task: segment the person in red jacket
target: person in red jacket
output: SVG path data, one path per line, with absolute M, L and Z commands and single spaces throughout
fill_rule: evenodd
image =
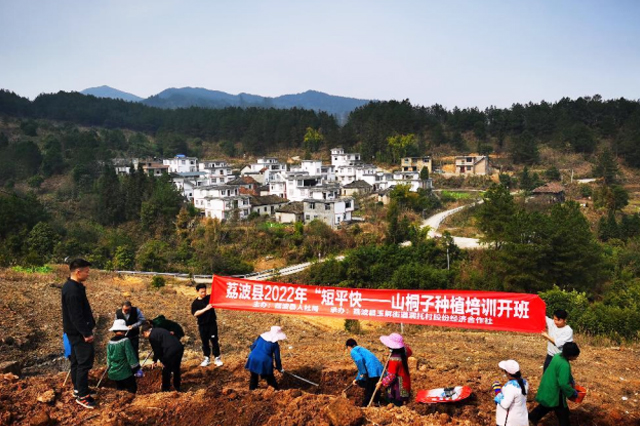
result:
M 393 333 L 388 336 L 380 336 L 381 342 L 391 350 L 391 354 L 388 363 L 386 376 L 378 383 L 377 388 L 383 387 L 386 388 L 386 396 L 389 402 L 397 406 L 401 406 L 409 400 L 411 396 L 411 382 L 407 360 L 412 354 L 410 347 L 405 344 L 401 335 L 397 333 Z

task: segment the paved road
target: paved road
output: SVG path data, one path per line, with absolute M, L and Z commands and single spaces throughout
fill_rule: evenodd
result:
M 437 231 L 439 227 L 446 217 L 459 212 L 470 206 L 476 205 L 482 202 L 481 200 L 472 204 L 462 206 L 442 212 L 436 214 L 424 220 L 421 226 L 421 228 L 428 226 L 430 227 L 428 234 L 431 238 L 442 236 Z M 485 247 L 480 244 L 478 239 L 474 238 L 460 237 L 452 236 L 455 244 L 462 249 L 481 249 Z

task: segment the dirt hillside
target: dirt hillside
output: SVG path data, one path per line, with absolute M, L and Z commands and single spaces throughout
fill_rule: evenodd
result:
M 360 389 L 350 389 L 345 400 L 340 393 L 355 376 L 355 368 L 343 346 L 346 339 L 352 336 L 343 330 L 341 321 L 217 310 L 224 366 L 202 368 L 197 328 L 188 308 L 196 292 L 185 283 L 171 283 L 159 291 L 149 289 L 147 280 L 93 271 L 86 290 L 98 321 L 96 362 L 90 381 L 94 386 L 104 370 L 105 346 L 115 310 L 123 300 L 130 299 L 149 319 L 161 314 L 182 324 L 187 334 L 183 371 L 183 392 L 160 393 L 160 371 L 145 368 L 146 376 L 138 381 L 139 391 L 135 397 L 115 390 L 115 384 L 106 379 L 99 390 L 97 410 L 85 410 L 73 402 L 70 383 L 62 387 L 68 362 L 62 358 L 60 300 L 60 287 L 66 276 L 65 270 L 61 268 L 50 274 L 26 274 L 5 270 L 0 272 L 0 363 L 18 361 L 22 366 L 20 379 L 9 373 L 0 376 L 0 425 L 205 425 L 335 425 L 339 424 L 392 425 L 495 425 L 495 405 L 492 401 L 491 382 L 504 379 L 496 365 L 501 359 L 514 358 L 520 362 L 525 377 L 531 384 L 530 409 L 540 379 L 546 344 L 541 336 L 440 329 L 414 326 L 405 327 L 406 342 L 413 347 L 415 360 L 411 370 L 413 390 L 468 384 L 475 392 L 470 399 L 455 405 L 428 405 L 412 402 L 401 408 L 376 407 L 364 409 L 354 407 L 362 396 Z M 637 345 L 620 347 L 590 345 L 584 336 L 576 336 L 583 353 L 573 365 L 575 380 L 590 390 L 583 404 L 572 404 L 572 425 L 640 425 L 640 349 Z M 258 391 L 248 392 L 248 374 L 244 368 L 249 346 L 257 336 L 275 324 L 281 324 L 289 339 L 281 344 L 284 369 L 320 384 L 317 388 L 287 376 L 277 375 L 282 391 L 267 389 L 263 381 Z M 367 323 L 362 334 L 353 337 L 384 360 L 386 352 L 378 339 L 379 335 L 398 330 L 398 326 L 381 323 Z M 141 339 L 141 356 L 147 356 L 148 344 Z M 556 424 L 551 414 L 544 425 Z

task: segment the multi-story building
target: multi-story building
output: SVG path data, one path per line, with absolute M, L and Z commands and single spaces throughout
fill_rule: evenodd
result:
M 286 171 L 286 164 L 281 164 L 275 157 L 266 157 L 262 158 L 258 158 L 256 162 L 247 166 L 241 170 L 241 176 L 250 176 L 260 183 L 269 183 L 272 177 L 276 174 Z
M 209 185 L 200 187 L 194 189 L 194 203 L 195 207 L 203 210 L 206 217 L 213 218 L 217 218 L 221 220 L 227 220 L 233 218 L 244 219 L 248 217 L 251 212 L 250 196 L 240 194 L 240 190 L 238 186 L 222 185 Z
M 432 171 L 432 161 L 431 157 L 427 156 L 420 157 L 405 157 L 401 159 L 401 163 L 402 171 L 415 171 L 420 172 L 425 166 L 431 175 Z
M 163 164 L 169 166 L 169 173 L 179 173 L 198 172 L 198 158 L 194 157 L 188 157 L 184 155 L 180 154 L 170 159 L 163 159 Z
M 309 222 L 313 220 L 319 220 L 334 228 L 346 221 L 351 221 L 352 213 L 354 209 L 354 201 L 352 198 L 320 199 L 311 198 L 303 200 L 304 221 Z
M 492 171 L 490 164 L 490 160 L 489 156 L 468 156 L 455 156 L 455 175 L 491 175 Z

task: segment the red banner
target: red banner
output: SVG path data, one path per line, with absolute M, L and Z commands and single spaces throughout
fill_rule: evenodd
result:
M 520 293 L 444 290 L 430 291 L 410 290 L 358 289 L 264 282 L 229 277 L 213 276 L 210 304 L 217 308 L 283 314 L 322 316 L 353 319 L 452 327 L 537 333 L 545 330 L 545 302 L 536 295 Z

